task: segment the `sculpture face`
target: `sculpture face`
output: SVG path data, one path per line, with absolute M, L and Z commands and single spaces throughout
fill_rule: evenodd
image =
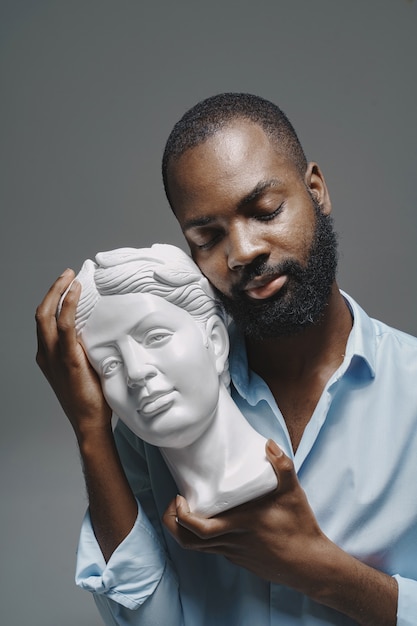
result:
M 92 365 L 100 377 L 104 394 L 109 405 L 119 418 L 137 435 L 149 443 L 163 447 L 184 447 L 195 441 L 208 427 L 218 403 L 219 377 L 216 367 L 216 354 L 210 343 L 206 348 L 201 330 L 190 314 L 160 297 L 149 294 L 132 294 L 103 296 L 96 305 L 81 334 L 81 340 Z

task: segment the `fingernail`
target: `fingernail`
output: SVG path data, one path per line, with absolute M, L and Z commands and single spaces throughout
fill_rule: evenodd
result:
M 62 273 L 60 276 L 61 277 L 65 276 L 70 270 L 70 268 L 66 268 Z
M 283 451 L 281 449 L 276 443 L 276 442 L 271 439 L 269 439 L 267 443 L 267 447 L 268 451 L 272 456 L 279 457 L 283 455 Z
M 180 495 L 178 494 L 177 494 L 175 499 L 175 503 L 177 511 L 181 503 Z M 176 523 L 178 524 L 179 522 L 178 514 L 175 518 Z

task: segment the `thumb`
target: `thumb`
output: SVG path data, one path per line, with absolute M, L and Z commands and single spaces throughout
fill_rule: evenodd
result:
M 278 490 L 280 493 L 288 491 L 298 482 L 293 462 L 273 440 L 269 439 L 265 445 L 266 454 L 278 478 Z

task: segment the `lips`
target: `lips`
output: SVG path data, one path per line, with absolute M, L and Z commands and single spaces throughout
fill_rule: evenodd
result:
M 280 274 L 282 275 L 257 277 L 248 283 L 244 290 L 249 297 L 259 300 L 269 298 L 276 294 L 285 284 L 288 278 L 288 274 Z
M 174 390 L 171 389 L 166 391 L 153 393 L 150 395 L 141 398 L 139 404 L 137 412 L 148 417 L 152 417 L 163 411 L 168 410 L 175 400 L 173 396 Z

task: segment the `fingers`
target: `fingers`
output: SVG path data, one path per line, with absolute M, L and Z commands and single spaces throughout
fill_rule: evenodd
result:
M 184 516 L 188 513 L 183 511 L 187 508 L 189 513 L 188 504 L 184 500 L 185 504 L 181 508 L 180 499 L 185 500 L 178 495 L 169 505 L 163 517 L 163 523 L 170 533 L 179 544 L 182 547 L 186 549 L 193 549 L 197 550 L 201 547 L 202 543 L 198 536 L 184 526 L 180 522 L 178 508 L 182 510 Z
M 178 523 L 184 528 L 191 531 L 195 535 L 201 539 L 207 540 L 222 536 L 232 531 L 237 531 L 236 524 L 234 518 L 234 512 L 230 511 L 226 514 L 210 518 L 205 518 L 191 512 L 187 502 L 182 496 L 177 496 L 176 501 L 176 506 Z
M 282 494 L 294 488 L 298 481 L 293 463 L 289 457 L 285 455 L 282 450 L 273 440 L 269 439 L 266 444 L 265 451 L 266 449 L 266 454 L 273 467 L 278 479 L 278 493 Z
M 44 345 L 48 345 L 56 339 L 56 314 L 58 305 L 61 297 L 70 284 L 74 277 L 74 272 L 68 268 L 53 284 L 48 291 L 41 303 L 37 308 L 35 316 L 37 328 L 38 341 Z
M 79 288 L 76 283 L 72 282 L 74 278 L 74 272 L 68 268 L 62 274 L 52 285 L 41 303 L 37 308 L 35 316 L 38 347 L 36 358 L 36 362 L 47 377 L 49 373 L 50 365 L 56 356 L 60 344 L 68 344 L 69 339 L 73 346 L 75 339 L 74 321 L 76 306 L 79 296 Z M 59 326 L 57 322 L 57 311 L 59 303 L 63 295 L 70 286 L 71 282 L 74 286 L 68 293 L 68 302 L 64 301 L 64 305 L 62 308 L 63 315 L 59 317 Z
M 59 300 L 74 278 L 74 271 L 70 269 L 66 269 L 51 286 L 41 303 L 38 307 L 36 317 L 38 317 L 38 312 L 42 318 L 44 314 L 51 314 L 55 315 Z
M 58 335 L 63 354 L 71 354 L 71 352 L 76 346 L 78 344 L 76 335 L 75 324 L 75 314 L 81 291 L 81 284 L 74 280 L 64 298 L 59 316 L 57 321 Z
M 191 513 L 187 501 L 181 496 L 177 496 L 170 504 L 164 515 L 163 520 L 164 524 L 171 534 L 183 548 L 209 552 L 218 552 L 220 547 L 226 544 L 229 536 L 230 524 L 225 520 L 220 517 L 206 519 L 195 514 Z

